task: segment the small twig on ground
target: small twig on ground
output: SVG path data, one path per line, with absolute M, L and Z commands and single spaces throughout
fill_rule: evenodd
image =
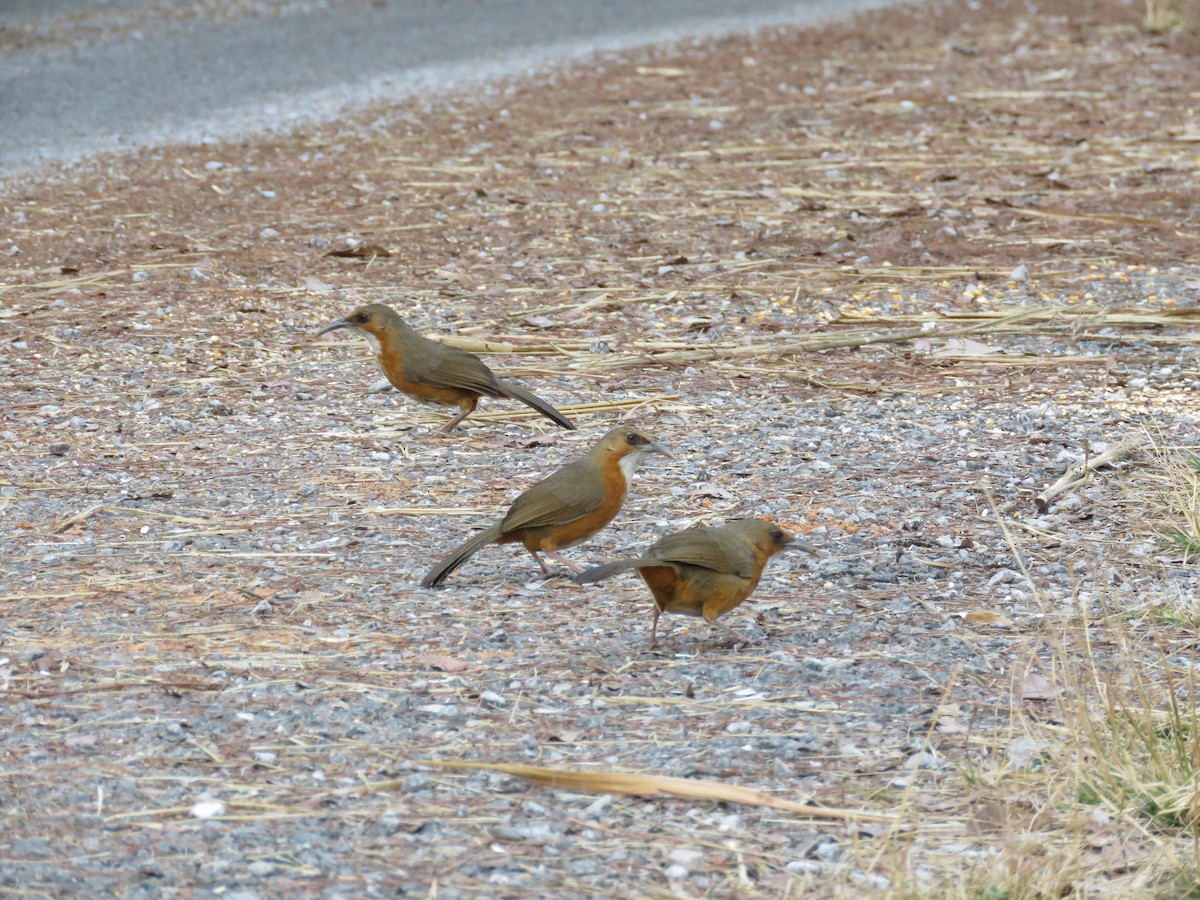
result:
M 1100 455 L 1073 466 L 1053 484 L 1034 499 L 1039 512 L 1046 512 L 1051 502 L 1055 497 L 1078 488 L 1088 481 L 1092 472 L 1101 467 L 1120 460 L 1127 456 L 1143 442 L 1140 437 L 1130 437 L 1119 442 Z

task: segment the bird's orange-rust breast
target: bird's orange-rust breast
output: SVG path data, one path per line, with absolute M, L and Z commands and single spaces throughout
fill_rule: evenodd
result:
M 433 380 L 417 381 L 408 377 L 407 370 L 420 362 L 419 357 L 426 349 L 419 343 L 428 339 L 397 327 L 385 327 L 369 330 L 378 345 L 377 354 L 388 380 L 400 391 L 416 399 L 447 405 L 458 405 L 464 408 L 473 407 L 479 395 L 461 388 L 442 385 Z
M 612 465 L 601 465 L 599 470 L 589 474 L 600 481 L 602 486 L 601 502 L 594 508 L 568 522 L 528 529 L 524 537 L 525 546 L 530 550 L 551 551 L 572 546 L 589 538 L 610 523 L 620 510 L 628 493 L 628 483 L 619 466 L 614 460 Z
M 612 521 L 620 510 L 627 496 L 631 477 L 641 458 L 647 453 L 667 453 L 666 449 L 635 429 L 619 427 L 611 430 L 580 460 L 562 472 L 579 483 L 557 485 L 560 495 L 573 502 L 564 505 L 573 510 L 574 514 L 558 522 L 526 528 L 520 533 L 525 546 L 532 551 L 553 551 L 576 544 L 592 536 Z M 583 497 L 587 497 L 587 503 L 574 502 Z

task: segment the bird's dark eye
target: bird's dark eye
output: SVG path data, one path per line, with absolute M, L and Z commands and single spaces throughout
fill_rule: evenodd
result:
M 367 322 L 370 318 L 369 314 L 365 313 L 359 313 L 353 317 L 353 321 L 358 324 L 362 324 Z
M 626 436 L 627 443 L 632 446 L 642 446 L 648 443 L 646 439 L 642 435 L 637 432 L 629 432 Z
M 778 543 L 782 543 L 784 539 L 784 535 L 782 531 L 777 529 L 771 531 L 769 536 L 773 542 Z

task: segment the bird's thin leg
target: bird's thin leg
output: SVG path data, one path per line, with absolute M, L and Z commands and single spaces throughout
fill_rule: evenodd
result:
M 650 644 L 650 647 L 653 648 L 657 646 L 657 625 L 662 612 L 656 604 L 652 622 L 652 632 Z
M 543 574 L 547 577 L 551 577 L 552 573 L 535 550 L 529 550 L 529 551 L 539 566 Z
M 559 555 L 556 551 L 548 550 L 543 550 L 544 553 L 552 559 L 577 574 L 584 571 L 583 567 Z
M 448 434 L 469 415 L 474 411 L 475 405 L 474 404 L 463 409 L 456 415 L 445 425 L 438 430 L 440 434 Z

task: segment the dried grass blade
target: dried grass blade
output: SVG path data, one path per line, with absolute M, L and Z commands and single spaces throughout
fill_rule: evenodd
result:
M 679 400 L 678 395 L 660 395 L 660 396 L 641 398 L 631 398 L 590 403 L 558 406 L 559 412 L 576 415 L 611 410 L 636 409 L 661 403 L 673 403 Z M 476 413 L 471 416 L 473 421 L 501 422 L 537 418 L 540 414 L 533 410 L 518 409 L 514 410 Z
M 377 507 L 367 507 L 362 510 L 364 514 L 386 516 L 435 516 L 458 515 L 475 515 L 483 513 L 495 512 L 501 507 L 469 506 L 465 507 L 403 507 L 399 508 Z
M 101 504 L 84 510 L 61 521 L 53 527 L 52 532 L 56 534 L 62 533 L 72 527 L 85 521 L 97 512 L 107 512 L 133 514 L 179 522 L 200 526 L 214 526 L 218 524 L 214 521 L 129 507 L 108 505 Z
M 27 699 L 43 699 L 84 694 L 129 690 L 152 689 L 182 691 L 186 690 L 203 691 L 220 691 L 225 689 L 226 685 L 222 683 L 155 681 L 151 680 L 136 682 L 128 681 L 112 682 L 71 689 L 39 691 L 26 691 L 15 689 L 0 689 L 0 695 L 18 696 Z
M 709 800 L 775 808 L 817 818 L 851 820 L 894 821 L 894 816 L 863 811 L 821 807 L 780 799 L 755 790 L 716 781 L 622 772 L 564 770 L 517 764 L 498 764 L 424 760 L 420 764 L 438 767 L 498 771 L 538 783 L 572 790 L 601 793 L 612 793 L 650 798 L 664 794 L 680 798 Z

